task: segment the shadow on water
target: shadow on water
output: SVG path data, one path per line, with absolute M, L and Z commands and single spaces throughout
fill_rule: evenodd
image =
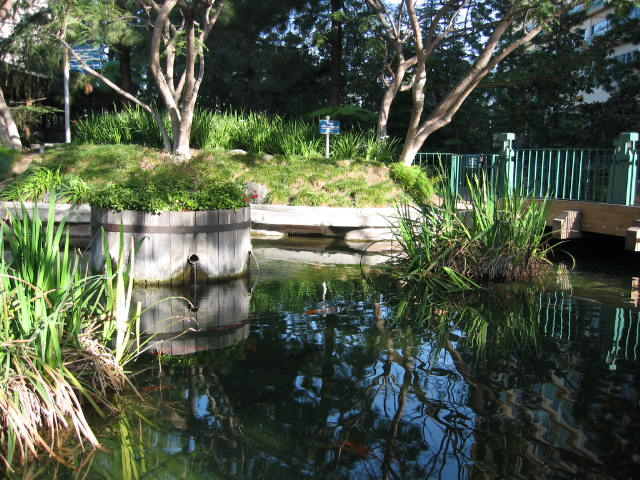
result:
M 134 412 L 106 426 L 102 438 L 108 450 L 76 459 L 87 478 L 407 479 L 438 478 L 633 478 L 640 466 L 640 415 L 638 373 L 640 350 L 640 312 L 628 301 L 629 289 L 611 304 L 597 287 L 594 300 L 584 275 L 564 272 L 551 285 L 493 286 L 479 294 L 433 303 L 426 291 L 406 288 L 399 294 L 382 293 L 363 280 L 360 266 L 291 261 L 281 252 L 271 258 L 263 255 L 251 278 L 252 290 L 240 284 L 179 294 L 196 300 L 197 312 L 181 299 L 158 305 L 163 311 L 149 315 L 143 329 L 170 336 L 186 328 L 188 333 L 173 340 L 156 337 L 158 356 L 149 356 L 138 366 L 142 372 L 136 378 L 147 404 L 137 402 Z M 187 317 L 197 313 L 197 323 L 176 324 L 162 319 Z M 152 304 L 150 291 L 138 291 L 139 297 Z M 222 341 L 228 325 L 234 336 Z

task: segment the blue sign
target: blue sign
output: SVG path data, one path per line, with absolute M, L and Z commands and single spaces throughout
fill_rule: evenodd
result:
M 107 61 L 108 57 L 107 56 L 108 47 L 102 46 L 97 46 L 85 45 L 83 46 L 73 47 L 74 52 L 79 55 L 84 62 L 91 68 L 95 70 L 102 69 L 103 63 Z M 85 72 L 84 68 L 81 62 L 76 59 L 72 54 L 70 57 L 70 70 Z
M 340 122 L 335 120 L 320 120 L 320 134 L 340 134 Z

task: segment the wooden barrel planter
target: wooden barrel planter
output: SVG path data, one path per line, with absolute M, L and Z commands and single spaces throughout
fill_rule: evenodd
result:
M 151 284 L 184 284 L 212 282 L 242 276 L 248 272 L 251 248 L 250 231 L 250 206 L 234 210 L 185 211 L 174 211 L 158 214 L 136 211 L 113 211 L 92 207 L 91 215 L 92 245 L 92 266 L 95 272 L 103 272 L 105 263 L 102 229 L 106 232 L 109 253 L 113 261 L 118 259 L 121 231 L 124 237 L 125 252 L 129 251 L 132 238 L 139 247 L 135 255 L 133 274 L 135 281 Z
M 140 320 L 140 332 L 151 337 L 147 346 L 149 351 L 156 354 L 173 355 L 193 354 L 202 351 L 224 348 L 232 345 L 247 338 L 250 332 L 249 312 L 251 293 L 248 277 L 223 282 L 186 287 L 164 286 L 141 288 L 135 288 L 133 295 L 134 303 L 140 302 L 144 311 Z

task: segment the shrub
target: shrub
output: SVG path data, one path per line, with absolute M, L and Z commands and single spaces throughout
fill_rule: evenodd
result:
M 46 195 L 57 190 L 60 199 L 65 202 L 78 204 L 87 201 L 89 196 L 90 188 L 86 182 L 76 175 L 72 174 L 62 175 L 59 170 L 52 170 L 45 167 L 35 167 L 27 172 L 24 176 L 17 179 L 7 186 L 0 194 L 0 199 L 12 201 L 39 201 L 44 199 Z
M 177 166 L 158 169 L 154 172 L 138 172 L 119 182 L 111 182 L 93 189 L 88 197 L 91 205 L 111 210 L 134 210 L 155 213 L 171 210 L 179 210 L 237 209 L 246 206 L 249 200 L 246 196 L 242 187 L 232 183 L 184 175 Z
M 47 193 L 57 189 L 63 184 L 63 177 L 58 170 L 53 170 L 43 167 L 36 167 L 26 172 L 25 175 L 15 180 L 11 183 L 0 193 L 0 197 L 4 200 L 29 200 L 34 201 L 42 199 Z
M 323 155 L 324 138 L 319 133 L 317 123 L 300 120 L 288 120 L 280 116 L 257 113 L 233 112 L 219 113 L 206 110 L 197 110 L 194 115 L 191 133 L 191 144 L 194 148 L 223 149 L 242 149 L 250 152 L 277 155 L 313 157 Z M 79 121 L 76 126 L 77 137 L 80 142 L 114 145 L 121 144 L 133 144 L 161 148 L 163 144 L 159 130 L 152 116 L 137 106 L 130 106 L 118 112 L 103 112 Z M 332 158 L 337 159 L 363 158 L 368 161 L 390 163 L 396 159 L 399 143 L 396 139 L 378 140 L 373 130 L 363 131 L 351 130 L 343 133 L 332 138 Z M 163 115 L 165 126 L 169 127 L 169 119 L 167 114 Z
M 396 163 L 391 166 L 390 171 L 391 176 L 413 200 L 419 203 L 429 201 L 436 193 L 436 186 L 437 179 L 429 176 L 422 167 L 416 165 L 408 166 L 400 163 Z
M 87 118 L 78 121 L 75 128 L 78 141 L 87 143 L 110 144 L 136 144 L 159 148 L 163 147 L 163 140 L 157 124 L 153 116 L 138 106 L 128 106 L 118 112 L 104 112 L 91 115 Z M 166 114 L 164 123 L 168 126 L 169 120 Z
M 396 138 L 387 138 L 383 140 L 378 138 L 374 131 L 371 131 L 366 140 L 366 148 L 365 159 L 368 161 L 375 161 L 387 164 L 392 164 L 398 160 L 401 142 Z

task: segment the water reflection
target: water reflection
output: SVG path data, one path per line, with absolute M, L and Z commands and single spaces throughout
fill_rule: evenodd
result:
M 189 287 L 175 286 L 139 288 L 134 292 L 134 302 L 141 302 L 144 312 L 141 317 L 141 332 L 145 335 L 150 335 L 149 350 L 157 354 L 172 355 L 185 355 L 207 350 L 227 347 L 247 338 L 249 334 L 249 309 L 251 294 L 248 280 L 244 278 L 215 284 L 193 285 Z
M 363 280 L 360 267 L 291 263 L 284 260 L 262 261 L 259 271 L 253 273 L 255 283 L 249 306 L 248 291 L 238 287 L 242 313 L 202 329 L 207 331 L 251 317 L 250 334 L 227 349 L 206 348 L 189 355 L 176 355 L 148 361 L 138 382 L 151 408 L 144 407 L 144 422 L 132 423 L 131 438 L 140 439 L 141 451 L 125 458 L 139 470 L 131 477 L 157 478 L 330 479 L 515 478 L 632 478 L 640 466 L 640 411 L 638 392 L 640 313 L 636 308 L 589 298 L 585 284 L 571 273 L 562 288 L 496 286 L 480 295 L 434 304 L 419 289 L 407 290 L 399 298 L 380 293 Z M 112 453 L 98 452 L 88 478 L 121 478 L 122 472 L 116 446 Z M 176 306 L 155 318 L 186 314 L 184 303 Z M 105 432 L 105 442 L 126 437 Z M 199 316 L 206 304 L 198 305 L 198 327 L 207 323 Z M 176 331 L 163 326 L 155 330 L 173 335 Z M 148 320 L 144 327 L 150 331 L 155 321 Z M 176 353 L 190 349 L 181 344 Z

